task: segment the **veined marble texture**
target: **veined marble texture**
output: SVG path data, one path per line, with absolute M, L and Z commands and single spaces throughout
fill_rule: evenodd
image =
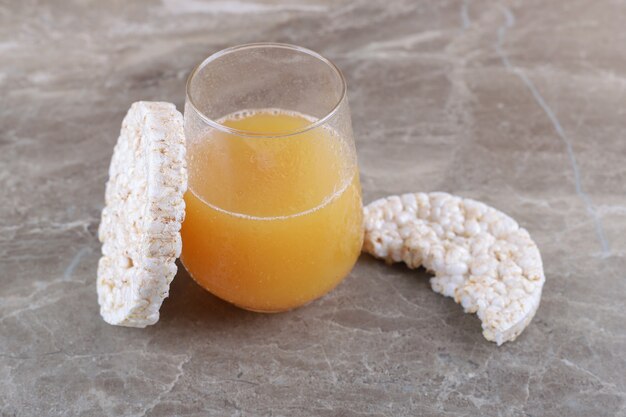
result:
M 626 416 L 626 56 L 625 1 L 556 0 L 552 1 L 401 1 L 259 0 L 219 1 L 32 1 L 0 0 L 0 416 L 568 416 Z M 274 316 L 241 311 L 204 292 L 182 270 L 175 279 L 158 324 L 142 330 L 109 326 L 99 318 L 95 284 L 99 244 L 96 236 L 109 161 L 123 116 L 131 102 L 142 99 L 172 101 L 182 108 L 186 76 L 201 59 L 227 46 L 256 41 L 279 41 L 310 47 L 335 61 L 347 77 L 365 201 L 395 193 L 440 190 L 481 200 L 513 216 L 528 229 L 542 251 L 547 279 L 542 302 L 533 322 L 518 339 L 499 348 L 482 338 L 479 320 L 448 299 L 430 291 L 426 272 L 390 267 L 363 255 L 349 277 L 331 294 L 303 308 Z

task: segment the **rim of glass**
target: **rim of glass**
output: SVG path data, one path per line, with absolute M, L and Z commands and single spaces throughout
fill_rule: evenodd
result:
M 300 134 L 320 126 L 324 124 L 334 116 L 338 111 L 347 94 L 347 86 L 345 78 L 342 72 L 333 62 L 316 52 L 306 48 L 291 44 L 270 42 L 258 42 L 238 45 L 224 49 L 212 54 L 195 67 L 187 79 L 186 86 L 186 100 L 196 114 L 198 114 L 203 121 L 214 128 L 224 132 L 239 136 L 261 138 L 277 138 L 288 137 Z M 254 134 L 253 132 L 229 127 L 220 123 L 204 114 L 196 105 L 193 100 L 190 93 L 190 87 L 192 79 L 206 66 L 217 59 L 231 53 L 249 49 L 255 49 L 258 48 L 275 48 L 286 49 L 307 54 L 323 62 L 333 71 L 340 81 L 341 85 L 341 90 L 339 98 L 332 108 L 322 117 L 293 132 L 264 134 Z

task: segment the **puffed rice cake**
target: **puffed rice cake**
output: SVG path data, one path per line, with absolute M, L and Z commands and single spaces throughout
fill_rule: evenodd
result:
M 423 267 L 435 275 L 430 281 L 434 291 L 450 297 L 463 306 L 465 312 L 477 314 L 482 323 L 484 338 L 500 345 L 507 341 L 513 341 L 531 321 L 538 307 L 545 279 L 540 252 L 527 231 L 505 214 L 480 202 L 439 192 L 406 194 L 379 199 L 364 208 L 365 235 L 364 251 L 389 262 L 403 261 L 411 268 Z
M 132 104 L 123 121 L 120 135 L 112 156 L 98 236 L 102 244 L 102 256 L 99 261 L 97 275 L 97 289 L 100 312 L 105 321 L 111 324 L 134 327 L 143 327 L 156 323 L 159 318 L 159 309 L 164 299 L 168 296 L 169 286 L 177 271 L 175 261 L 181 251 L 180 227 L 185 215 L 185 206 L 183 195 L 187 187 L 183 118 L 172 103 L 140 101 Z

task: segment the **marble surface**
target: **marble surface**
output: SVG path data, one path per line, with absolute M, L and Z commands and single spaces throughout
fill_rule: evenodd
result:
M 5 416 L 526 416 L 626 416 L 626 318 L 624 312 L 626 253 L 626 56 L 624 52 L 626 5 L 623 1 L 416 1 L 244 0 L 234 1 L 24 1 L 0 1 L 0 415 Z M 547 281 L 538 315 L 518 340 L 498 348 L 482 338 L 478 319 L 429 289 L 427 273 L 386 266 L 364 255 L 349 277 L 333 293 L 306 307 L 281 315 L 260 315 L 239 310 L 202 291 L 182 270 L 175 279 L 158 324 L 145 330 L 111 327 L 99 319 L 94 279 L 99 250 L 96 234 L 109 161 L 123 115 L 131 102 L 141 99 L 167 100 L 183 105 L 185 76 L 203 57 L 227 46 L 261 40 L 295 43 L 314 49 L 334 60 L 347 76 L 365 200 L 399 192 L 441 190 L 480 199 L 512 215 L 529 230 L 543 252 Z

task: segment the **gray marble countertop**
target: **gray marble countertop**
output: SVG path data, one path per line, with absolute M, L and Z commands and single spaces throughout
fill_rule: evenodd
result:
M 0 415 L 5 416 L 495 416 L 626 416 L 626 256 L 626 106 L 626 3 L 579 0 L 539 1 L 384 1 L 277 0 L 124 2 L 24 0 L 0 3 Z M 142 330 L 109 326 L 99 318 L 94 285 L 99 246 L 96 236 L 110 156 L 126 109 L 136 99 L 184 102 L 184 82 L 192 67 L 211 53 L 228 46 L 261 40 L 294 43 L 314 49 L 336 61 L 347 77 L 365 201 L 393 193 L 440 190 L 482 200 L 512 215 L 530 231 L 542 251 L 547 279 L 537 316 L 517 341 L 498 347 L 482 338 L 478 319 L 429 289 L 427 273 L 385 265 L 363 255 L 349 277 L 331 294 L 301 309 L 278 315 L 260 315 L 236 309 L 203 291 L 182 270 L 175 279 L 158 324 Z

